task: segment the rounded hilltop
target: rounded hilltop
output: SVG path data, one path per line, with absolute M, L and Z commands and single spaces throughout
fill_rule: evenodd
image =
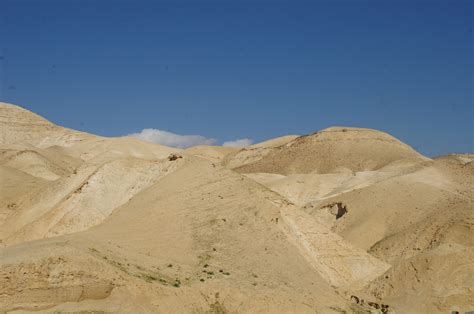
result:
M 65 146 L 69 146 L 86 138 L 96 137 L 91 135 L 59 126 L 51 122 L 37 114 L 19 106 L 7 103 L 0 102 L 0 144 L 4 145 L 22 142 L 31 144 L 35 146 L 43 147 L 47 147 L 55 145 Z
M 239 172 L 246 173 L 256 173 L 254 172 L 285 174 L 300 173 L 327 173 L 345 171 L 362 171 L 379 169 L 395 161 L 402 160 L 423 160 L 427 159 L 412 148 L 394 137 L 384 132 L 371 129 L 334 126 L 311 134 L 298 137 L 286 144 L 274 148 L 259 160 L 236 168 Z

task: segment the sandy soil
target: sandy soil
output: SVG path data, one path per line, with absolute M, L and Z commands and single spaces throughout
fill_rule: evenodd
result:
M 443 313 L 474 310 L 473 196 L 474 154 L 456 154 L 429 159 L 390 135 L 376 130 L 335 127 L 304 136 L 285 136 L 243 148 L 201 146 L 181 150 L 140 141 L 134 138 L 105 138 L 60 127 L 21 107 L 0 102 L 0 313 L 105 313 Z

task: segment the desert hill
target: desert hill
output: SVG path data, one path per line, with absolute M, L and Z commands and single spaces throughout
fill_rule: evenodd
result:
M 275 138 L 261 142 L 252 145 L 247 148 L 253 149 L 258 148 L 272 148 L 287 144 L 289 142 L 299 137 L 298 135 L 286 135 L 279 137 Z
M 58 149 L 59 155 L 66 155 L 85 160 L 89 160 L 94 158 L 104 161 L 110 160 L 118 157 L 127 156 L 150 159 L 151 158 L 165 158 L 169 154 L 178 151 L 178 149 L 171 148 L 141 141 L 135 138 L 129 137 L 107 138 L 73 130 L 58 126 L 28 110 L 18 106 L 4 103 L 0 103 L 0 145 L 16 144 L 33 147 L 40 149 L 47 149 L 51 150 Z
M 1 104 L 0 132 L 0 312 L 77 312 L 170 313 L 445 313 L 452 310 L 467 311 L 473 309 L 473 265 L 472 208 L 474 168 L 470 154 L 447 155 L 430 160 L 388 134 L 370 129 L 331 128 L 306 136 L 287 136 L 243 148 L 201 146 L 180 150 L 140 141 L 134 138 L 106 138 L 62 128 L 24 109 L 8 104 Z
M 298 137 L 283 145 L 276 146 L 264 156 L 253 162 L 235 168 L 236 171 L 243 173 L 254 173 L 301 174 L 314 172 L 319 173 L 329 173 L 349 171 L 358 171 L 377 170 L 395 161 L 404 159 L 411 160 L 421 160 L 426 159 L 407 145 L 383 132 L 368 129 L 333 127 L 309 135 Z
M 251 173 L 245 175 L 257 181 L 283 196 L 356 247 L 362 248 L 374 256 L 392 265 L 385 275 L 373 281 L 367 289 L 392 304 L 399 303 L 405 313 L 417 307 L 417 312 L 426 313 L 448 311 L 447 304 L 456 304 L 473 293 L 470 281 L 473 277 L 473 265 L 461 256 L 471 256 L 474 243 L 472 235 L 474 222 L 472 218 L 473 179 L 474 171 L 468 154 L 444 156 L 431 160 L 424 158 L 403 159 L 392 162 L 376 171 L 372 170 L 350 172 L 293 174 Z M 417 291 L 416 295 L 409 291 Z
M 185 152 L 192 155 L 207 159 L 215 163 L 221 163 L 224 158 L 228 155 L 235 152 L 239 151 L 239 148 L 231 147 L 214 146 L 204 145 L 198 145 L 185 149 Z
M 222 163 L 224 165 L 228 168 L 233 169 L 258 161 L 278 147 L 286 144 L 292 141 L 299 136 L 293 135 L 288 135 L 269 140 L 249 146 L 228 154 L 223 158 Z
M 95 136 L 65 128 L 56 125 L 36 114 L 19 106 L 0 102 L 0 142 L 2 145 L 7 144 L 12 144 L 20 142 L 27 143 L 40 147 L 46 147 L 55 145 L 68 146 L 72 144 Z

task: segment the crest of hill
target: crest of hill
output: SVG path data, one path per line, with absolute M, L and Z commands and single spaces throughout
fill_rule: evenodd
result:
M 89 134 L 69 129 L 56 125 L 44 118 L 22 107 L 11 104 L 0 102 L 0 145 L 11 144 L 21 142 L 25 142 L 38 147 L 47 147 L 55 145 L 66 146 L 70 146 L 76 142 L 95 137 Z
M 233 147 L 216 146 L 204 145 L 200 145 L 196 146 L 190 147 L 184 150 L 186 153 L 203 158 L 207 159 L 214 162 L 219 162 L 226 156 L 239 150 L 239 148 Z
M 295 135 L 287 135 L 262 142 L 243 148 L 233 147 L 201 145 L 195 146 L 185 149 L 187 153 L 210 160 L 214 162 L 223 162 L 229 167 L 226 162 L 232 161 L 230 168 L 238 167 L 249 162 L 246 158 L 250 150 L 253 157 L 263 155 L 265 150 L 286 144 L 299 136 Z
M 465 153 L 463 154 L 451 154 L 434 158 L 434 159 L 439 161 L 457 164 L 466 165 L 473 165 L 474 158 L 474 154 L 469 153 Z
M 181 150 L 147 142 L 131 137 L 122 137 L 108 138 L 74 130 L 59 126 L 36 114 L 28 110 L 16 105 L 0 102 L 0 145 L 4 146 L 13 144 L 30 146 L 42 149 L 48 148 L 49 149 L 63 147 L 67 151 L 61 151 L 61 155 L 68 155 L 85 160 L 93 159 L 99 162 L 107 161 L 122 157 L 133 157 L 149 159 L 158 158 L 164 158 L 170 154 Z
M 226 155 L 222 161 L 222 165 L 230 169 L 235 169 L 248 164 L 251 164 L 261 159 L 267 155 L 274 149 L 278 147 L 286 144 L 290 142 L 298 137 L 297 135 L 288 135 L 279 137 L 255 144 L 235 151 Z
M 235 168 L 236 171 L 243 173 L 273 173 L 286 175 L 296 173 L 331 173 L 345 171 L 358 171 L 377 170 L 395 161 L 404 160 L 422 161 L 428 159 L 407 145 L 387 133 L 371 129 L 340 127 L 331 127 L 312 134 L 299 137 L 286 144 L 272 148 L 266 155 L 253 162 Z
M 271 148 L 286 144 L 291 141 L 299 137 L 299 135 L 285 135 L 287 136 L 283 136 L 271 139 L 261 142 L 257 143 L 248 147 L 251 149 L 256 148 Z

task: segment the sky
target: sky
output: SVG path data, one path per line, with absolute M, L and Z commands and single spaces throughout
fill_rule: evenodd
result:
M 288 134 L 306 134 L 336 125 L 372 128 L 388 132 L 428 156 L 457 152 L 473 152 L 473 1 L 393 0 L 274 1 L 266 0 L 177 1 L 0 0 L 0 101 L 17 104 L 35 112 L 60 125 L 106 136 L 136 135 L 144 139 L 183 147 L 199 143 L 219 145 L 244 145 Z

